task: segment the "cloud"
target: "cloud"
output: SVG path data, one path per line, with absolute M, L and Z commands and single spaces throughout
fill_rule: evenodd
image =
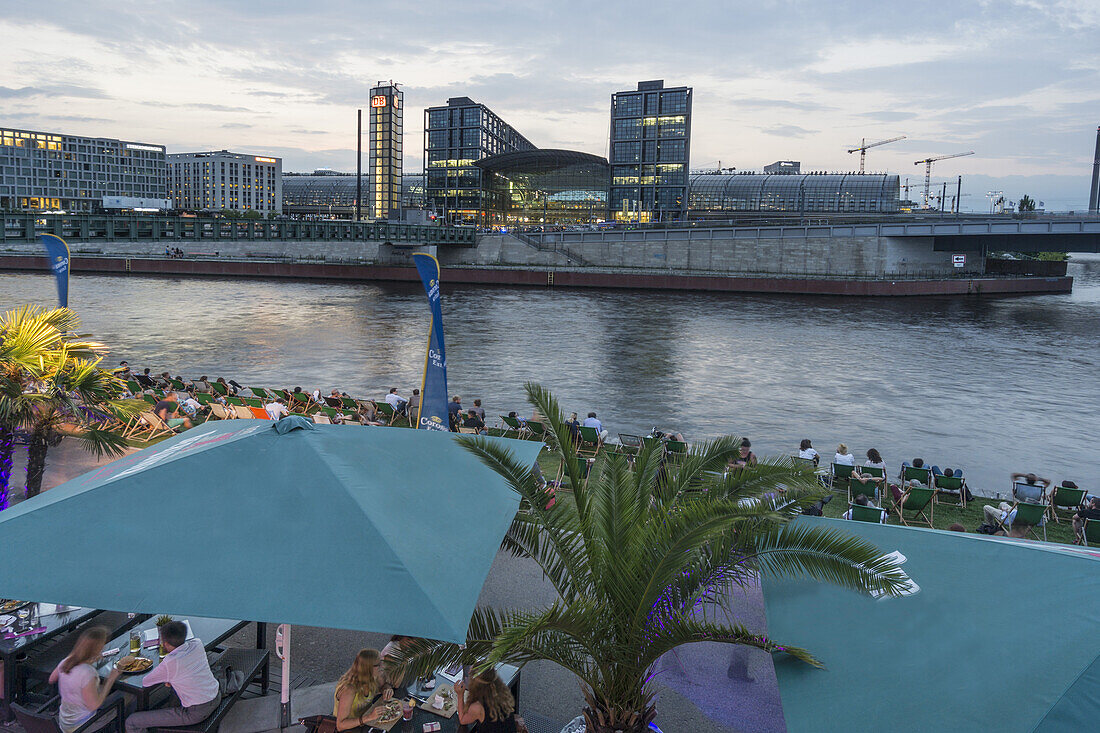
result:
M 761 129 L 765 134 L 782 137 L 802 137 L 816 133 L 819 131 L 806 129 L 796 125 L 787 124 L 783 124 Z
M 313 130 L 298 128 L 292 129 L 289 131 L 294 134 L 311 135 L 317 135 L 328 134 L 328 132 L 323 130 Z
M 177 103 L 158 101 L 141 101 L 137 103 L 145 106 L 171 108 L 188 109 L 207 111 L 226 112 L 253 112 L 253 110 L 245 107 L 208 103 Z
M 109 118 L 78 115 L 66 115 L 44 114 L 32 112 L 8 112 L 3 115 L 4 119 L 39 120 L 59 122 L 115 122 L 115 120 Z
M 816 111 L 835 110 L 836 107 L 812 101 L 799 101 L 783 99 L 775 99 L 744 97 L 735 97 L 730 100 L 733 106 L 742 109 L 777 109 L 807 111 Z
M 253 128 L 253 125 L 245 123 L 223 123 L 220 127 L 224 129 L 248 129 Z
M 111 99 L 110 95 L 97 88 L 66 84 L 53 84 L 55 85 L 29 86 L 14 88 L 0 86 L 0 98 L 15 99 L 37 97 L 65 97 L 89 99 Z

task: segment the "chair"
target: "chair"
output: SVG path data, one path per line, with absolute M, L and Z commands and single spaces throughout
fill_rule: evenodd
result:
M 375 403 L 377 412 L 385 418 L 388 425 L 393 425 L 398 416 L 396 409 L 391 405 L 383 400 L 383 401 Z
M 345 396 L 341 396 L 340 400 L 344 409 L 352 412 L 353 413 L 357 412 L 359 408 L 359 404 L 353 398 Z
M 257 407 L 249 405 L 248 408 L 252 415 L 255 419 L 270 420 L 270 416 L 263 407 Z
M 843 490 L 848 491 L 850 480 L 851 475 L 855 468 L 854 466 L 833 463 L 831 464 L 830 485 L 830 489 L 834 491 Z
M 623 452 L 629 454 L 636 453 L 641 450 L 643 442 L 641 437 L 636 435 L 619 433 L 618 435 Z
M 211 385 L 216 392 L 222 396 L 228 396 L 228 390 L 226 385 L 219 382 L 212 382 Z
M 928 487 L 923 486 L 919 487 L 908 487 L 904 489 L 900 498 L 894 502 L 894 508 L 902 524 L 907 525 L 911 522 L 925 524 L 932 528 L 933 519 L 935 490 Z M 906 519 L 905 510 L 913 510 L 913 515 Z
M 579 440 L 576 447 L 578 455 L 595 458 L 599 453 L 603 445 L 603 442 L 595 427 L 579 426 Z
M 518 418 L 500 415 L 503 425 L 507 426 L 505 432 L 505 436 L 507 436 L 509 432 L 514 432 L 516 438 L 524 438 L 528 433 L 526 427 L 520 422 Z
M 1060 523 L 1057 513 L 1058 508 L 1068 509 L 1073 513 L 1082 506 L 1087 490 L 1081 489 L 1068 488 L 1064 486 L 1056 486 L 1051 490 L 1049 512 L 1051 518 Z
M 674 440 L 669 440 L 665 441 L 666 457 L 676 462 L 681 461 L 687 454 L 688 450 L 688 446 L 686 442 Z
M 885 483 L 885 470 L 880 468 L 866 466 L 858 468 L 860 474 L 882 479 L 881 481 L 876 481 L 872 480 L 863 482 L 853 478 L 849 474 L 848 487 L 848 491 L 849 503 L 854 502 L 855 498 L 861 494 L 869 497 L 873 500 L 877 500 Z
M 146 441 L 165 435 L 169 435 L 175 433 L 162 420 L 151 411 L 139 413 L 138 419 L 133 424 L 128 433 L 124 434 L 124 438 Z
M 142 399 L 143 399 L 150 404 L 155 406 L 159 401 L 159 399 L 153 395 L 146 394 L 142 394 Z
M 911 466 L 904 466 L 899 477 L 900 481 L 903 485 L 907 485 L 910 480 L 916 479 L 926 486 L 932 487 L 932 476 L 931 469 L 923 467 L 919 468 Z
M 195 398 L 200 404 L 205 406 L 214 403 L 213 396 L 208 393 L 198 392 L 195 394 Z
M 583 486 L 587 486 L 588 479 L 595 461 L 593 458 L 577 455 L 576 456 L 566 455 L 565 459 L 559 462 L 559 466 L 554 484 L 560 488 L 567 474 L 565 460 L 576 461 L 575 465 Z
M 883 510 L 876 506 L 865 505 L 850 503 L 851 520 L 874 523 L 885 523 Z
M 251 407 L 263 408 L 263 400 L 259 398 L 242 398 L 246 406 Z
M 1013 482 L 1012 495 L 1013 500 L 1018 502 L 1047 504 L 1049 500 L 1045 486 L 1041 484 L 1029 484 L 1025 482 Z M 1038 496 L 1036 496 L 1036 490 L 1038 490 Z
M 1084 540 L 1085 546 L 1093 546 L 1100 545 L 1100 521 L 1086 519 L 1083 528 Z
M 228 403 L 229 404 L 235 406 L 241 406 L 245 405 L 243 398 L 233 395 L 229 395 L 225 397 Z
M 549 434 L 544 424 L 541 422 L 533 420 L 527 420 L 527 427 L 531 436 L 536 439 L 546 441 L 549 439 Z
M 60 704 L 60 696 L 55 696 L 37 709 L 31 709 L 14 702 L 9 705 L 19 724 L 26 733 L 62 733 L 56 717 L 56 712 L 46 712 Z M 114 719 L 98 731 L 124 733 L 125 699 L 121 692 L 116 692 L 109 695 L 88 721 L 74 731 L 74 733 L 81 733 L 99 723 L 108 715 L 114 715 Z
M 132 380 L 127 380 L 125 383 L 127 387 L 131 394 L 135 395 L 139 394 L 143 391 L 140 384 L 136 381 Z
M 1009 517 L 1013 517 L 1011 526 L 1023 526 L 1027 528 L 1023 534 L 1024 538 L 1033 534 L 1035 527 L 1042 526 L 1043 530 L 1043 539 L 1046 540 L 1046 530 L 1044 520 L 1048 508 L 1047 504 L 1017 501 L 1012 508 L 999 523 L 1000 528 L 1004 529 L 1007 535 L 1010 526 L 1006 522 Z
M 211 414 L 215 419 L 236 419 L 237 416 L 233 409 L 212 401 L 209 405 Z
M 288 393 L 284 390 L 280 390 L 274 389 L 269 391 L 278 398 L 282 399 L 285 404 L 289 404 L 289 398 Z
M 948 494 L 957 496 L 960 507 L 965 510 L 967 503 L 966 496 L 967 490 L 964 478 L 961 476 L 955 476 L 949 477 L 941 475 L 933 475 L 933 485 L 937 493 L 937 501 L 940 494 Z
M 254 395 L 262 400 L 265 399 L 270 400 L 271 396 L 269 392 L 263 388 L 257 387 L 248 387 Z
M 186 385 L 182 381 L 175 379 L 170 379 L 169 381 L 173 389 L 178 391 L 182 391 L 186 390 Z
M 238 419 L 253 419 L 256 417 L 248 406 L 232 404 L 229 407 Z M 265 411 L 265 418 L 267 417 Z
M 324 414 L 316 414 L 312 416 L 312 421 L 316 424 L 325 424 L 327 425 L 332 423 L 328 415 Z

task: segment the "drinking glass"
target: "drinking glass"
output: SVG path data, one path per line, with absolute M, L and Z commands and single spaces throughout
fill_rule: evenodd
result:
M 412 701 L 408 699 L 404 699 L 401 704 L 402 706 L 402 716 L 405 721 L 411 720 L 413 713 L 414 708 L 412 704 Z
M 129 645 L 130 654 L 136 656 L 140 654 L 142 646 L 142 637 L 141 632 L 137 630 L 134 630 L 130 632 Z

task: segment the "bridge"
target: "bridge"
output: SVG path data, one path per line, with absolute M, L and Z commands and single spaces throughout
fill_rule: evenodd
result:
M 525 240 L 551 249 L 572 244 L 687 242 L 714 240 L 898 238 L 910 240 L 932 240 L 932 251 L 1100 252 L 1100 216 L 1071 216 L 1038 214 L 1024 218 L 993 217 L 923 218 L 876 220 L 854 223 L 785 224 L 760 226 L 745 224 L 712 225 L 704 222 L 678 226 L 598 231 L 573 231 L 525 234 Z
M 475 229 L 471 228 L 384 222 L 255 220 L 166 216 L 70 214 L 0 213 L 3 225 L 0 229 L 0 243 L 35 243 L 38 234 L 53 234 L 73 243 L 152 242 L 175 248 L 203 244 L 213 249 L 218 243 L 279 242 L 364 242 L 397 246 L 435 246 L 476 247 Z

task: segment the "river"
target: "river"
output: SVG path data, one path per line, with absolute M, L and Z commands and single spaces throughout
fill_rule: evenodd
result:
M 567 411 L 596 412 L 609 431 L 643 434 L 656 425 L 697 440 L 722 434 L 747 435 L 758 455 L 795 452 L 801 438 L 810 438 L 827 462 L 842 441 L 862 460 L 868 447 L 878 448 L 891 468 L 918 456 L 942 466 L 961 466 L 973 489 L 1007 492 L 1010 471 L 1033 471 L 1054 480 L 1071 479 L 1090 489 L 1100 488 L 1100 468 L 1091 436 L 1100 435 L 1100 387 L 1095 368 L 1100 359 L 1100 257 L 1075 256 L 1068 273 L 1076 278 L 1073 294 L 974 299 L 941 297 L 890 299 L 459 286 L 443 289 L 450 389 L 468 406 L 479 396 L 490 416 L 516 411 L 527 415 L 522 384 L 531 379 L 552 388 Z M 71 304 L 82 316 L 84 329 L 111 346 L 110 365 L 120 360 L 193 378 L 206 374 L 269 387 L 341 388 L 354 395 L 381 398 L 394 385 L 406 396 L 420 383 L 429 315 L 421 288 L 408 285 L 74 275 L 70 284 Z M 4 273 L 0 275 L 0 306 L 56 302 L 51 275 Z

